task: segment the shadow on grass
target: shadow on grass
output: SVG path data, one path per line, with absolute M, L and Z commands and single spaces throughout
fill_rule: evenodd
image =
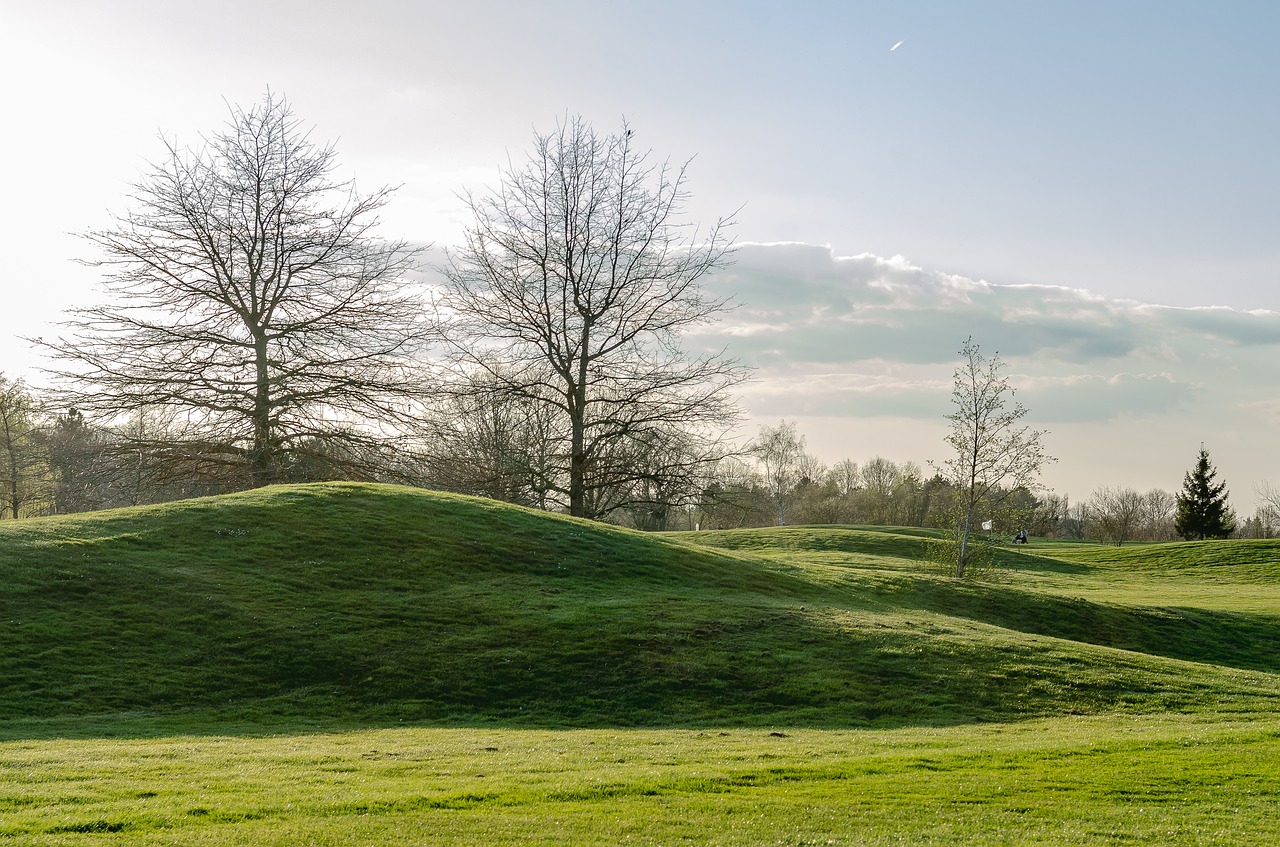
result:
M 1251 677 L 1165 664 L 1141 655 L 1091 654 L 1090 649 L 1018 639 L 960 637 L 937 618 L 917 614 L 928 607 L 1007 626 L 1021 597 L 996 594 L 982 615 L 962 593 L 937 591 L 906 620 L 878 621 L 875 617 L 819 607 L 759 608 L 752 614 L 719 618 L 686 613 L 647 627 L 641 621 L 663 621 L 661 609 L 637 607 L 629 628 L 605 627 L 587 617 L 528 641 L 516 633 L 435 652 L 429 663 L 385 664 L 374 674 L 358 680 L 336 665 L 330 678 L 348 678 L 258 699 L 218 703 L 216 691 L 189 692 L 185 702 L 113 714 L 18 716 L 0 723 L 0 739 L 140 738 L 178 735 L 255 737 L 411 726 L 504 729 L 680 729 L 801 727 L 831 729 L 880 729 L 1013 722 L 1047 716 L 1111 712 L 1192 711 L 1212 707 L 1252 711 L 1275 708 L 1276 687 Z M 614 607 L 597 614 L 617 615 Z
M 960 617 L 1019 631 L 1180 660 L 1280 674 L 1280 616 L 1190 608 L 1140 607 L 1109 604 L 988 585 L 936 580 L 901 580 L 876 590 L 884 601 Z
M 1013 546 L 997 548 L 996 561 L 1001 568 L 1021 571 L 1065 574 L 1078 576 L 1093 572 L 1096 568 L 1089 564 L 1056 558 L 1050 550 L 1037 551 L 1034 547 Z
M 672 533 L 668 535 L 705 547 L 751 553 L 785 554 L 838 553 L 877 556 L 901 560 L 914 569 L 927 557 L 930 544 L 943 538 L 940 530 L 900 527 L 858 527 L 815 525 Z M 996 560 L 1001 567 L 1023 571 L 1079 575 L 1091 572 L 1096 568 L 1087 562 L 1063 560 L 1054 556 L 1052 550 L 1009 545 L 1007 535 L 996 540 Z

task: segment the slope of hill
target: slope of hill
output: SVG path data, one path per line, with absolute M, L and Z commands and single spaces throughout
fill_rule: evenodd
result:
M 277 715 L 375 722 L 400 720 L 540 726 L 873 725 L 943 724 L 1125 709 L 1272 710 L 1280 691 L 1276 617 L 1260 613 L 1241 621 L 1210 608 L 1179 617 L 1162 610 L 1065 596 L 1061 581 L 1078 580 L 1086 589 L 1100 565 L 1019 554 L 1001 585 L 958 583 L 919 570 L 917 536 L 842 528 L 810 528 L 667 537 L 647 535 L 476 499 L 376 484 L 323 484 L 277 488 L 145 508 L 0 524 L 0 721 L 137 712 L 265 720 Z

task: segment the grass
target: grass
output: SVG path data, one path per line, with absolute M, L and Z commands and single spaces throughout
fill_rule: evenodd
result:
M 928 532 L 895 528 L 811 527 L 646 535 L 468 498 L 386 486 L 332 484 L 279 488 L 140 509 L 0 524 L 0 840 L 16 844 L 80 844 L 110 836 L 131 844 L 508 844 L 1273 843 L 1280 833 L 1280 543 L 1243 541 L 1121 547 L 1045 544 L 1003 551 L 993 581 L 960 582 L 927 572 L 919 562 Z
M 138 741 L 94 739 L 0 745 L 0 767 L 6 775 L 0 794 L 0 838 L 12 844 L 89 844 L 113 832 L 130 845 L 440 844 L 711 844 L 1181 844 L 1274 843 L 1280 832 L 1280 722 L 1246 723 L 1149 717 L 1057 718 L 1000 726 L 886 730 L 633 730 L 389 729 L 267 737 L 182 736 Z

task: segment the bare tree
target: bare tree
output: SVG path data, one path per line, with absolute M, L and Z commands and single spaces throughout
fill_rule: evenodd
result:
M 827 474 L 828 468 L 822 461 L 812 454 L 805 452 L 800 457 L 797 468 L 798 481 L 802 484 L 813 485 L 818 485 L 823 482 Z
M 893 490 L 891 504 L 891 519 L 894 523 L 912 526 L 922 526 L 927 522 L 930 505 L 931 495 L 921 467 L 914 461 L 906 461 L 899 464 L 896 483 Z
M 719 529 L 766 525 L 772 510 L 771 498 L 761 489 L 759 476 L 752 464 L 740 456 L 732 455 L 722 460 L 710 469 L 709 479 L 697 498 L 695 510 L 696 526 L 702 529 Z
M 892 460 L 877 456 L 863 463 L 861 473 L 863 486 L 858 500 L 863 512 L 862 519 L 869 524 L 882 525 L 889 523 L 894 504 L 894 496 L 900 480 L 900 468 Z
M 799 480 L 799 469 L 805 454 L 805 438 L 798 434 L 795 423 L 783 420 L 775 427 L 762 427 L 759 435 L 750 448 L 760 463 L 764 484 L 774 502 L 779 526 L 786 524 L 786 506 L 789 497 Z
M 693 475 L 725 453 L 715 443 L 737 415 L 728 390 L 746 377 L 745 369 L 715 353 L 690 354 L 679 346 L 681 333 L 721 313 L 726 304 L 703 294 L 698 281 L 725 263 L 731 245 L 719 220 L 703 236 L 678 220 L 687 196 L 684 167 L 649 163 L 648 154 L 635 149 L 627 126 L 617 135 L 600 136 L 582 118 L 572 118 L 547 134 L 535 134 L 533 150 L 523 168 L 510 167 L 492 193 L 465 197 L 474 220 L 460 249 L 450 253 L 440 306 L 455 375 L 464 386 L 482 375 L 509 397 L 551 408 L 560 422 L 551 451 L 557 463 L 548 490 L 573 516 L 602 517 L 619 507 L 618 491 L 630 489 L 650 471 L 632 464 L 638 450 L 678 428 L 695 445 L 685 466 Z
M 40 512 L 40 507 L 49 496 L 51 491 L 47 458 L 37 434 L 39 423 L 35 400 L 22 381 L 11 381 L 0 375 L 0 485 L 4 489 L 0 493 L 0 514 L 13 519 Z
M 107 501 L 104 482 L 99 473 L 104 442 L 103 432 L 90 426 L 79 410 L 70 409 L 45 421 L 40 433 L 53 478 L 52 514 L 64 514 L 87 511 L 104 506 Z
M 977 524 L 984 519 L 993 520 L 1004 503 L 1019 489 L 1034 490 L 1039 472 L 1046 463 L 1054 460 L 1047 454 L 1041 441 L 1044 432 L 1031 429 L 1020 422 L 1029 412 L 1014 399 L 1016 391 L 1002 372 L 1003 364 L 997 354 L 989 358 L 984 356 L 975 342 L 969 337 L 960 350 L 961 364 L 954 372 L 952 400 L 953 412 L 945 417 L 951 423 L 946 441 L 955 453 L 938 467 L 958 493 L 953 525 L 956 535 L 955 577 L 964 578 L 969 561 L 971 537 Z
M 1171 492 L 1156 488 L 1152 488 L 1142 495 L 1141 514 L 1141 535 L 1144 540 L 1153 541 L 1173 540 L 1176 536 L 1174 528 L 1174 517 L 1177 505 L 1177 496 Z
M 1091 534 L 1101 540 L 1119 546 L 1134 537 L 1143 526 L 1145 496 L 1133 488 L 1102 487 L 1092 492 L 1088 507 Z
M 106 482 L 110 505 L 140 505 L 242 489 L 249 484 L 246 467 L 228 467 L 218 445 L 208 445 L 185 419 L 180 409 L 168 405 L 150 404 L 135 409 L 105 429 L 105 441 L 98 453 L 95 477 Z
M 640 471 L 636 483 L 626 489 L 615 489 L 619 502 L 615 509 L 624 510 L 630 515 L 632 524 L 641 529 L 663 531 L 672 527 L 672 521 L 682 513 L 691 518 L 693 509 L 703 501 L 703 496 L 713 481 L 717 463 L 706 462 L 696 453 L 701 447 L 679 428 L 656 432 L 648 439 L 627 441 L 626 446 L 633 451 L 627 461 Z
M 426 446 L 427 466 L 422 480 L 431 486 L 544 509 L 549 507 L 548 495 L 557 466 L 551 451 L 563 432 L 549 405 L 505 394 L 503 383 L 478 374 L 475 380 L 457 384 L 429 409 L 419 425 Z
M 887 497 L 891 495 L 899 480 L 900 470 L 897 464 L 891 460 L 876 456 L 862 465 L 861 475 L 865 488 L 878 494 Z
M 1064 498 L 1063 516 L 1058 525 L 1058 530 L 1062 537 L 1077 540 L 1084 540 L 1087 536 L 1090 523 L 1092 519 L 1087 501 L 1072 503 Z
M 841 497 L 848 497 L 858 490 L 861 485 L 861 470 L 856 462 L 847 458 L 841 460 L 831 467 L 828 474 Z
M 1260 525 L 1268 535 L 1275 528 L 1280 526 L 1280 487 L 1268 481 L 1264 481 L 1254 485 L 1254 491 L 1257 498 L 1256 516 Z
M 1069 519 L 1070 503 L 1066 496 L 1049 492 L 1036 499 L 1035 505 L 1029 520 L 1029 530 L 1033 535 L 1048 536 L 1068 536 L 1071 528 L 1065 524 Z
M 427 335 L 420 304 L 404 280 L 417 258 L 404 242 L 375 239 L 376 215 L 392 194 L 386 188 L 361 196 L 351 182 L 334 182 L 335 149 L 314 144 L 284 100 L 269 93 L 252 109 L 233 108 L 227 126 L 194 150 L 165 139 L 167 154 L 133 186 L 134 209 L 107 228 L 84 235 L 105 257 L 90 264 L 106 269 L 110 304 L 72 311 L 69 336 L 44 344 L 66 366 L 55 372 L 68 388 L 62 402 L 101 420 L 159 404 L 181 417 L 185 453 L 195 452 L 243 470 L 250 486 L 286 479 L 291 456 L 316 441 L 357 445 L 379 440 L 376 422 L 386 422 L 416 388 L 414 354 Z

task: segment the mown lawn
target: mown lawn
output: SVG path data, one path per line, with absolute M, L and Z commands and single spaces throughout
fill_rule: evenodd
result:
M 270 736 L 176 736 L 148 739 L 11 741 L 0 744 L 0 840 L 7 844 L 388 845 L 843 844 L 1272 844 L 1280 840 L 1280 720 L 1245 722 L 1166 716 L 1045 719 L 1009 725 L 879 731 L 765 730 L 533 730 L 409 728 Z

